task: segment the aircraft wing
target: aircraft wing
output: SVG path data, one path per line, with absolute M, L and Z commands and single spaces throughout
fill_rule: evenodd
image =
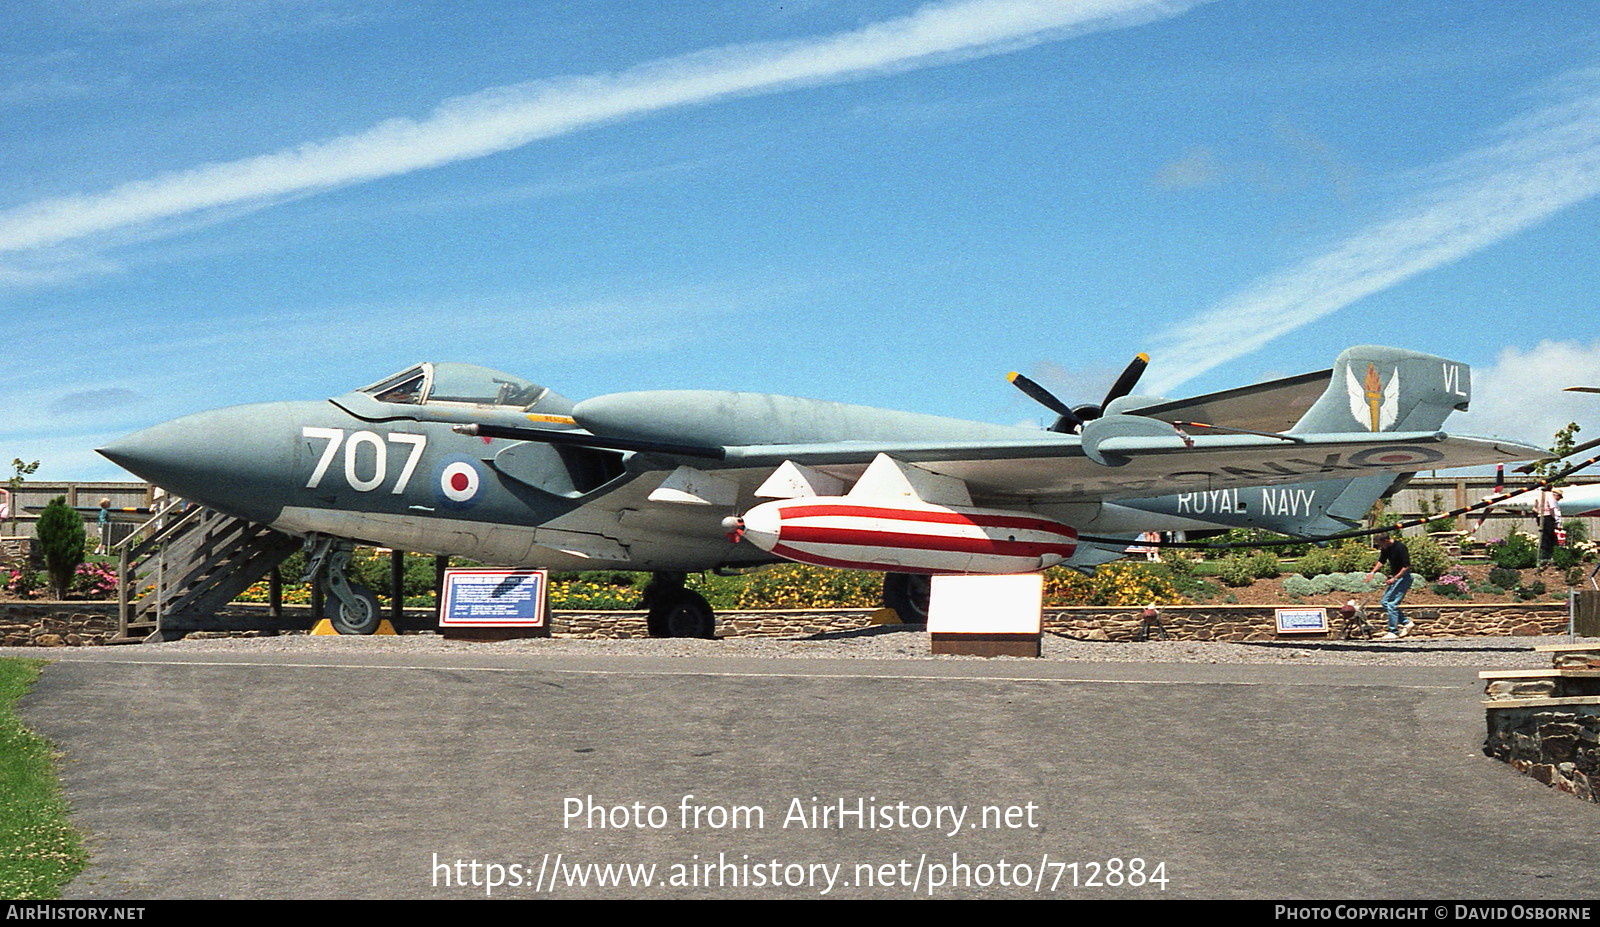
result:
M 878 453 L 965 481 L 975 500 L 1049 502 L 1112 500 L 1244 486 L 1256 486 L 1472 466 L 1535 458 L 1544 453 L 1540 448 L 1502 440 L 1432 433 L 1301 434 L 1292 440 L 1252 435 L 1153 435 L 1061 436 L 1019 441 L 922 442 L 748 446 L 724 448 L 723 468 L 771 468 L 789 460 L 849 480 L 858 476 Z

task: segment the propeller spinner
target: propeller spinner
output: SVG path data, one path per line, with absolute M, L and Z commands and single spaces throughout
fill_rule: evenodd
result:
M 1105 407 L 1115 400 L 1131 393 L 1149 363 L 1149 355 L 1140 352 L 1120 375 L 1099 404 L 1086 404 L 1071 408 L 1036 382 L 1014 370 L 1006 378 L 1031 398 L 1057 414 L 1058 418 L 1050 430 L 1055 432 L 1077 434 L 1084 424 L 1101 416 Z

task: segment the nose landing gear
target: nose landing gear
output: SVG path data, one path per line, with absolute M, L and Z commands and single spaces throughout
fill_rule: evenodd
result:
M 334 629 L 342 635 L 370 635 L 378 630 L 381 620 L 381 609 L 376 595 L 367 587 L 349 582 L 347 572 L 354 545 L 352 541 L 325 536 L 313 536 L 307 540 L 308 563 L 304 579 L 316 581 L 331 597 L 328 617 Z

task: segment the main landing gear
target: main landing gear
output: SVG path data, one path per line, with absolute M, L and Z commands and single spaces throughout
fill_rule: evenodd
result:
M 903 624 L 927 624 L 928 614 L 931 589 L 931 576 L 927 574 L 884 573 L 882 605 L 897 612 Z
M 381 606 L 375 594 L 368 587 L 348 582 L 347 571 L 354 544 L 347 540 L 324 536 L 314 536 L 307 541 L 308 560 L 305 579 L 316 581 L 328 593 L 327 615 L 334 629 L 343 635 L 371 635 L 379 628 L 381 620 Z
M 715 630 L 714 611 L 703 596 L 685 587 L 686 573 L 656 572 L 644 591 L 641 606 L 648 610 L 647 625 L 651 637 L 668 637 L 713 639 Z

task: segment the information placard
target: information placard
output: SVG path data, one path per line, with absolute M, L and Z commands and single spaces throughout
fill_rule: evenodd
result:
M 538 628 L 546 625 L 546 599 L 548 570 L 533 570 L 462 569 L 445 571 L 440 627 L 501 627 Z
M 1326 633 L 1329 629 L 1327 612 L 1325 608 L 1303 608 L 1275 608 L 1277 630 L 1279 634 L 1301 634 Z
M 928 621 L 931 651 L 936 654 L 1035 657 L 1041 656 L 1043 579 L 1041 573 L 1013 575 L 938 575 L 932 577 Z
M 986 633 L 1037 634 L 1041 632 L 1042 573 L 1008 575 L 935 575 L 931 579 L 928 619 L 930 633 Z

